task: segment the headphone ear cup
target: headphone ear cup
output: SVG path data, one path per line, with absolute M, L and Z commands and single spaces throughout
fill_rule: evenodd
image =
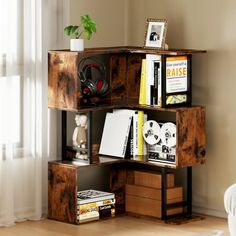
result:
M 96 84 L 97 83 L 95 83 L 91 80 L 87 80 L 83 83 L 81 83 L 81 91 L 84 96 L 89 96 L 87 97 L 93 96 L 97 93 Z
M 105 96 L 107 94 L 109 86 L 108 85 L 107 81 L 103 79 L 100 79 L 96 80 L 96 94 L 99 96 Z

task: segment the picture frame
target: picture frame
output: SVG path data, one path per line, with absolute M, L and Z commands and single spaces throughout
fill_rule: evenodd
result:
M 146 24 L 146 30 L 145 34 L 144 47 L 149 48 L 165 49 L 165 44 L 167 28 L 167 20 L 165 19 L 148 18 Z

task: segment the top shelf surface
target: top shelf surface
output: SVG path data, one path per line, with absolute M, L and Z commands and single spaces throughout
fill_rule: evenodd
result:
M 61 50 L 53 50 L 51 51 L 60 52 L 69 52 L 79 54 L 101 54 L 120 53 L 142 53 L 146 54 L 148 53 L 152 54 L 169 55 L 183 55 L 200 54 L 208 52 L 206 50 L 188 49 L 175 49 L 163 50 L 151 48 L 141 47 L 128 46 L 124 46 L 122 47 L 103 47 L 89 48 L 85 48 L 85 50 L 81 52 L 79 52 L 71 51 L 67 49 Z

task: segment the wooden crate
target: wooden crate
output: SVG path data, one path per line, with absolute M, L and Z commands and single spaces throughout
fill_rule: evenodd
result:
M 158 189 L 152 188 L 136 185 L 128 185 L 127 183 L 126 188 L 126 211 L 132 213 L 148 216 L 152 216 L 154 217 L 161 218 L 161 189 Z M 173 187 L 175 188 L 171 188 L 167 189 L 167 204 L 175 203 L 179 203 L 183 201 L 183 188 L 181 187 Z M 166 210 L 168 211 L 167 212 L 167 216 L 173 215 L 176 214 L 183 213 L 183 207 L 181 206 L 177 206 Z
M 161 189 L 162 178 L 161 174 L 155 172 L 141 171 L 134 171 L 134 184 L 136 185 L 147 186 L 145 187 L 156 188 Z M 168 175 L 167 173 L 167 188 L 170 188 L 174 187 L 174 175 L 173 173 L 169 173 Z

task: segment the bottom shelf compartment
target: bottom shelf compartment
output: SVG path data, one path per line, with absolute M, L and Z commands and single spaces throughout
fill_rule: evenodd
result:
M 167 168 L 157 169 L 149 169 L 150 167 L 145 165 L 139 166 L 124 162 L 107 165 L 107 173 L 102 172 L 99 174 L 109 180 L 109 192 L 114 196 L 107 199 L 99 199 L 93 202 L 84 202 L 79 204 L 77 197 L 78 190 L 78 186 L 83 189 L 91 189 L 100 190 L 101 186 L 96 188 L 96 178 L 92 184 L 88 180 L 85 187 L 81 185 L 82 180 L 86 175 L 81 178 L 81 174 L 84 170 L 86 174 L 92 171 L 92 167 L 83 167 L 70 163 L 49 162 L 48 167 L 48 218 L 68 223 L 77 224 L 117 216 L 126 213 L 155 217 L 164 220 L 166 220 L 177 215 L 183 215 L 187 213 L 191 215 L 191 191 L 187 194 L 188 201 L 184 201 L 184 187 L 175 184 L 175 171 Z M 188 178 L 188 185 L 192 180 Z

